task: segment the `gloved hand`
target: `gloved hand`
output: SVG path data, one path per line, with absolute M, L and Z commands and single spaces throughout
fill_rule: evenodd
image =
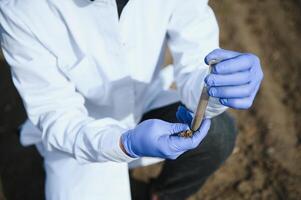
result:
M 150 119 L 152 120 L 147 120 L 138 125 L 133 129 L 123 134 L 121 138 L 121 144 L 128 155 L 132 157 L 140 157 L 144 156 L 149 157 L 158 157 L 168 159 L 175 159 L 188 150 L 196 148 L 206 135 L 210 127 L 211 120 L 205 120 L 202 124 L 199 130 L 195 133 L 193 137 L 187 138 L 180 137 L 175 134 L 189 129 L 188 125 L 180 123 L 170 123 L 160 120 L 154 119 Z
M 205 61 L 208 64 L 212 60 L 216 60 L 221 61 L 213 67 L 211 74 L 206 77 L 205 81 L 209 88 L 208 92 L 210 96 L 215 97 L 220 99 L 221 104 L 230 107 L 237 109 L 247 109 L 251 107 L 254 99 L 259 89 L 261 82 L 263 78 L 263 73 L 261 68 L 260 61 L 258 57 L 252 54 L 247 54 L 230 51 L 221 49 L 217 49 L 212 52 L 206 56 Z

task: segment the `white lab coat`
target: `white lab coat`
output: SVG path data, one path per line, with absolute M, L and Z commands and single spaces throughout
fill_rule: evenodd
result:
M 135 161 L 120 150 L 119 141 L 121 134 L 130 129 L 134 128 L 146 111 L 181 100 L 190 110 L 195 110 L 208 68 L 204 62 L 204 58 L 209 52 L 218 47 L 218 27 L 213 13 L 207 4 L 207 0 L 130 0 L 124 9 L 119 20 L 115 0 L 96 0 L 92 2 L 87 0 L 0 0 L 1 43 L 4 55 L 11 68 L 13 81 L 23 100 L 29 120 L 23 126 L 21 141 L 24 145 L 36 144 L 44 157 L 47 177 L 46 186 L 47 199 L 130 199 L 127 169 L 127 163 Z M 211 97 L 206 113 L 208 117 L 218 115 L 227 108 Z M 167 43 L 174 58 L 174 66 L 161 70 Z M 169 90 L 169 86 L 174 79 L 178 87 L 177 91 Z M 140 159 L 135 163 L 145 162 Z

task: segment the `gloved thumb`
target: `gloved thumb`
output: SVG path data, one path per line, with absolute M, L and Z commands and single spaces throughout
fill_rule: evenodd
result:
M 209 130 L 211 122 L 211 120 L 209 119 L 205 119 L 202 123 L 202 124 L 199 130 L 195 132 L 193 136 L 190 138 L 181 137 L 177 134 L 174 134 L 169 137 L 169 144 L 172 144 L 173 149 L 176 151 L 180 152 L 184 152 L 191 149 L 196 148 L 201 142 L 207 134 Z M 175 127 L 174 131 L 178 131 L 176 132 L 178 133 L 184 130 L 179 128 Z M 180 127 L 181 123 L 180 125 L 176 125 L 176 126 Z M 181 127 L 185 128 L 183 127 L 186 127 L 182 125 Z M 184 129 L 187 130 L 189 129 Z
M 193 148 L 197 147 L 206 136 L 210 128 L 211 124 L 211 120 L 210 119 L 206 119 L 202 122 L 201 126 L 198 131 L 195 132 L 192 138 L 192 148 Z

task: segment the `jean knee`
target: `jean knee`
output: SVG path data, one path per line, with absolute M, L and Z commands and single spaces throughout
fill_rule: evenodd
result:
M 237 133 L 237 129 L 235 124 L 235 120 L 227 113 L 224 113 L 212 119 L 212 125 L 209 131 L 207 140 L 208 147 L 213 154 L 219 158 L 216 159 L 219 159 L 221 163 L 222 162 L 228 158 L 231 154 L 232 153 L 235 146 L 236 137 Z

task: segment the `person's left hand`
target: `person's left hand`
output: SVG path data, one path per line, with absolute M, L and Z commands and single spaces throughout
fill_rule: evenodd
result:
M 258 57 L 252 54 L 246 53 L 242 53 L 226 50 L 220 49 L 216 49 L 206 56 L 205 61 L 208 64 L 213 60 L 221 61 L 213 67 L 211 74 L 206 77 L 205 81 L 208 86 L 208 92 L 210 96 L 218 98 L 223 105 L 233 108 L 238 109 L 247 109 L 251 107 L 254 99 L 258 91 L 262 81 L 263 77 L 263 73 L 261 68 L 260 61 Z

